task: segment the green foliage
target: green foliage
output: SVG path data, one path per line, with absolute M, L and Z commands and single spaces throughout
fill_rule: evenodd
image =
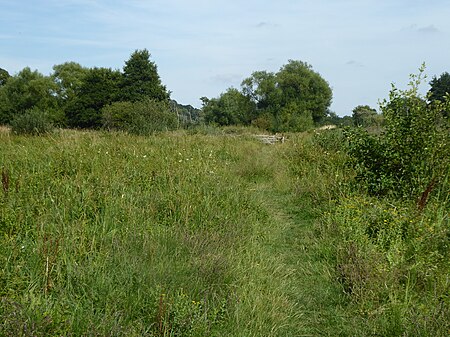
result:
M 137 50 L 131 54 L 130 58 L 125 64 L 120 85 L 120 94 L 119 96 L 121 101 L 129 101 L 134 102 L 145 99 L 151 99 L 159 101 L 164 101 L 169 99 L 169 94 L 166 89 L 166 87 L 161 84 L 160 78 L 157 72 L 157 67 L 155 63 L 150 60 L 150 53 L 145 49 L 143 50 Z
M 62 103 L 74 99 L 77 93 L 80 89 L 83 84 L 85 78 L 89 71 L 89 69 L 81 66 L 81 65 L 75 62 L 68 62 L 53 66 L 53 72 L 52 77 L 54 81 L 58 87 L 57 94 Z
M 17 134 L 40 135 L 49 133 L 53 131 L 54 127 L 50 117 L 48 113 L 38 108 L 33 108 L 21 114 L 16 114 L 10 123 L 12 132 Z
M 289 60 L 289 62 L 281 68 L 279 72 L 276 74 L 278 87 L 282 93 L 282 97 L 281 102 L 282 106 L 287 106 L 290 104 L 295 103 L 299 115 L 306 115 L 310 113 L 314 122 L 317 123 L 326 116 L 332 99 L 332 92 L 328 83 L 316 72 L 312 68 L 309 64 L 299 61 Z
M 41 74 L 37 71 L 33 71 L 29 68 L 25 68 L 16 75 L 10 77 L 4 85 L 0 87 L 0 96 L 1 100 L 0 107 L 0 123 L 10 123 L 16 114 L 21 114 L 30 109 L 36 108 L 43 110 L 57 110 L 57 101 L 55 96 L 56 86 L 52 79 Z
M 67 114 L 68 122 L 71 127 L 88 128 L 98 128 L 102 126 L 102 117 L 101 108 L 118 100 L 119 86 L 121 75 L 119 71 L 106 68 L 91 68 L 85 75 L 81 85 L 76 92 L 76 98 L 68 102 L 66 110 Z
M 367 131 L 360 129 L 348 130 L 347 135 L 350 146 L 350 153 L 358 175 L 358 180 L 363 182 L 370 193 L 381 195 L 391 193 L 400 196 L 417 196 L 429 186 L 440 180 L 449 169 L 449 162 L 448 157 L 450 142 L 447 124 L 440 119 L 442 105 L 438 104 L 427 105 L 424 99 L 418 94 L 418 87 L 422 80 L 422 72 L 417 76 L 412 76 L 409 90 L 402 91 L 393 87 L 390 93 L 389 100 L 382 103 L 381 108 L 385 122 L 385 133 L 378 135 L 370 135 Z
M 443 319 L 450 314 L 449 287 L 447 276 L 449 268 L 449 219 L 445 209 L 449 206 L 433 199 L 423 214 L 418 214 L 413 204 L 371 197 L 361 194 L 344 197 L 333 211 L 324 215 L 324 223 L 327 227 L 328 235 L 332 235 L 335 251 L 336 275 L 351 303 L 350 310 L 355 310 L 355 314 L 365 317 L 369 331 L 377 332 L 383 335 L 445 335 L 450 327 L 448 320 Z
M 76 101 L 78 92 L 79 93 L 89 69 L 81 66 L 80 64 L 73 62 L 68 62 L 61 64 L 53 66 L 53 73 L 51 76 L 57 87 L 56 93 L 60 110 L 67 116 L 69 113 L 68 108 Z M 66 119 L 63 120 L 67 123 Z
M 428 98 L 430 102 L 439 101 L 443 104 L 446 100 L 446 96 L 450 93 L 450 74 L 447 72 L 445 72 L 438 77 L 434 76 L 430 84 L 431 87 L 429 91 Z M 449 118 L 450 112 L 447 108 L 447 110 L 443 110 L 443 115 Z
M 342 129 L 334 128 L 336 129 L 315 131 L 312 140 L 313 144 L 324 150 L 328 152 L 345 153 L 347 150 L 348 144 Z
M 290 102 L 289 104 L 285 105 L 275 117 L 275 123 L 276 127 L 272 127 L 274 131 L 281 131 L 300 132 L 305 131 L 311 129 L 314 125 L 312 115 L 310 111 L 301 109 L 296 102 Z
M 271 115 L 267 113 L 266 114 L 262 114 L 252 121 L 251 125 L 262 130 L 271 130 L 272 126 L 275 122 L 274 121 L 274 117 Z
M 301 61 L 289 60 L 288 64 L 284 65 L 277 73 L 273 73 L 265 71 L 257 71 L 243 81 L 241 85 L 241 93 L 237 89 L 231 88 L 217 99 L 205 100 L 203 110 L 206 122 L 211 122 L 223 125 L 241 124 L 246 125 L 252 124 L 275 132 L 284 131 L 305 131 L 323 119 L 328 113 L 328 109 L 331 103 L 332 92 L 327 82 L 317 73 L 313 71 L 311 66 Z
M 185 105 L 181 104 L 174 100 L 170 100 L 169 105 L 170 103 L 170 109 L 176 114 L 180 124 L 183 128 L 188 128 L 199 124 L 201 119 L 201 110 L 194 107 L 190 105 Z
M 423 67 L 419 75 L 412 75 L 409 89 L 402 91 L 393 87 L 387 100 L 380 105 L 385 121 L 385 133 L 375 135 L 360 127 L 345 132 L 349 145 L 349 154 L 359 188 L 350 188 L 349 184 L 335 206 L 325 213 L 320 230 L 329 247 L 330 260 L 334 262 L 336 277 L 349 301 L 348 309 L 366 320 L 367 330 L 366 334 L 418 336 L 425 335 L 447 335 L 450 328 L 447 318 L 450 312 L 448 273 L 449 266 L 450 225 L 448 216 L 450 179 L 449 146 L 450 142 L 448 124 L 440 112 L 449 105 L 448 101 L 427 104 L 419 94 L 419 86 L 422 81 Z
M 6 84 L 7 80 L 11 77 L 10 75 L 5 69 L 1 68 L 0 69 L 0 87 Z
M 177 128 L 178 124 L 177 116 L 169 107 L 168 103 L 149 99 L 135 102 L 116 102 L 103 108 L 102 113 L 103 126 L 108 129 L 121 130 L 134 134 L 143 135 L 148 135 L 158 131 L 172 130 Z
M 359 105 L 353 109 L 353 114 L 352 114 L 354 125 L 354 126 L 358 127 L 362 127 L 381 126 L 381 121 L 380 119 L 381 115 L 378 115 L 376 109 L 374 109 L 367 105 Z
M 252 115 L 254 112 L 254 107 L 249 98 L 234 88 L 230 88 L 217 99 L 204 100 L 203 113 L 203 118 L 206 123 L 212 123 L 220 126 L 233 125 L 249 125 L 252 119 Z
M 250 98 L 256 104 L 256 113 L 257 117 L 268 114 L 275 116 L 278 110 L 281 106 L 281 94 L 280 90 L 277 86 L 277 79 L 275 74 L 267 71 L 256 71 L 248 78 L 244 79 L 241 85 L 242 93 Z

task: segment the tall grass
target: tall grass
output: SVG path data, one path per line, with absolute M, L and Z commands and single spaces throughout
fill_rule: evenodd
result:
M 260 186 L 277 186 L 281 192 L 290 186 L 280 149 L 262 144 L 248 136 L 186 134 L 182 132 L 161 134 L 146 138 L 116 133 L 63 131 L 47 137 L 26 137 L 2 133 L 0 159 L 4 179 L 0 213 L 0 228 L 1 234 L 0 315 L 3 319 L 0 334 L 8 336 L 89 335 L 134 336 L 235 336 L 288 335 L 303 328 L 298 304 L 291 302 L 286 292 L 292 272 L 272 249 L 288 228 L 275 216 L 266 201 L 272 199 L 271 190 L 262 193 Z
M 443 188 L 432 191 L 425 208 L 419 212 L 415 205 L 371 197 L 354 187 L 353 170 L 347 164 L 346 144 L 340 130 L 312 134 L 290 134 L 286 143 L 272 146 L 259 143 L 247 128 L 163 133 L 147 137 L 115 133 L 64 131 L 43 137 L 26 137 L 0 131 L 2 186 L 0 193 L 0 318 L 0 336 L 282 336 L 329 335 L 445 335 L 449 328 L 448 196 Z

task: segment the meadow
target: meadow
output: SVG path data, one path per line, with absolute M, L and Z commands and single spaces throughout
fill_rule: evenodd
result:
M 254 138 L 249 127 L 207 130 L 165 132 L 146 137 L 117 132 L 63 130 L 44 136 L 18 136 L 4 130 L 0 132 L 2 181 L 0 217 L 0 316 L 2 320 L 0 335 L 9 336 L 265 336 L 368 335 L 443 335 L 449 331 L 448 203 L 442 203 L 442 196 L 431 199 L 425 213 L 413 213 L 413 205 L 397 204 L 355 192 L 352 169 L 348 165 L 342 132 L 290 134 L 284 144 L 266 145 Z

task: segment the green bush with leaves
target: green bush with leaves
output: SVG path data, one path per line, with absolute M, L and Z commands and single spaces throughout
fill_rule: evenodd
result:
M 34 108 L 29 110 L 22 114 L 17 114 L 10 123 L 12 132 L 19 134 L 24 134 L 37 135 L 46 134 L 52 132 L 54 128 L 51 118 L 48 112 L 42 110 L 37 108 Z
M 336 276 L 351 302 L 349 308 L 365 318 L 370 331 L 378 335 L 396 335 L 447 335 L 450 327 L 448 321 L 450 310 L 448 272 L 450 228 L 448 215 L 450 179 L 450 142 L 449 125 L 442 113 L 450 106 L 449 100 L 429 102 L 419 94 L 419 86 L 424 79 L 422 66 L 419 75 L 412 75 L 408 90 L 402 90 L 392 87 L 389 97 L 380 106 L 384 119 L 384 133 L 374 134 L 361 127 L 346 130 L 349 160 L 356 173 L 356 181 L 362 189 L 353 189 L 339 200 L 335 208 L 324 216 L 324 232 L 328 233 L 335 251 Z
M 110 130 L 120 130 L 139 135 L 148 135 L 158 131 L 173 130 L 177 128 L 178 124 L 177 116 L 170 108 L 167 102 L 146 99 L 138 102 L 116 102 L 103 108 L 102 110 L 103 126 Z
M 393 86 L 389 96 L 389 100 L 385 100 L 380 106 L 385 122 L 385 132 L 380 135 L 372 135 L 360 128 L 347 130 L 346 135 L 349 142 L 349 150 L 352 162 L 357 172 L 357 179 L 362 182 L 370 193 L 376 195 L 394 194 L 398 196 L 411 197 L 434 187 L 444 176 L 449 169 L 450 138 L 448 121 L 444 120 L 441 113 L 445 105 L 450 105 L 449 101 L 427 104 L 425 99 L 419 94 L 419 85 L 423 82 L 423 66 L 418 75 L 412 75 L 408 90 L 399 90 Z

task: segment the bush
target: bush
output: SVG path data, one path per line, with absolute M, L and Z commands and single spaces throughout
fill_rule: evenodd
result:
M 177 128 L 178 124 L 177 116 L 170 109 L 168 103 L 149 99 L 136 102 L 116 102 L 103 108 L 102 110 L 103 126 L 110 130 L 120 130 L 139 135 L 148 135 L 158 131 L 172 130 Z
M 37 108 L 29 109 L 25 113 L 16 115 L 12 120 L 10 124 L 12 132 L 18 134 L 22 134 L 37 135 L 49 133 L 53 131 L 54 127 L 52 122 L 48 113 Z
M 417 197 L 419 193 L 434 187 L 444 176 L 449 169 L 450 136 L 448 130 L 449 126 L 448 121 L 443 120 L 441 112 L 444 104 L 449 106 L 450 102 L 429 104 L 418 94 L 418 88 L 422 80 L 423 67 L 417 76 L 412 75 L 409 89 L 404 91 L 393 88 L 390 93 L 389 101 L 382 102 L 381 107 L 385 121 L 385 133 L 378 135 L 372 135 L 360 128 L 347 130 L 346 136 L 349 142 L 349 152 L 352 159 L 352 163 L 357 172 L 357 179 L 364 184 L 368 191 L 374 195 L 392 194 L 407 197 Z
M 347 149 L 347 143 L 342 131 L 342 129 L 336 129 L 324 130 L 315 131 L 312 140 L 314 145 L 318 145 L 322 149 L 326 151 L 335 151 L 333 152 L 346 151 Z
M 385 122 L 385 131 L 380 134 L 373 134 L 363 127 L 348 129 L 344 133 L 348 142 L 349 162 L 355 170 L 359 191 L 355 189 L 341 197 L 332 210 L 324 214 L 321 230 L 333 249 L 336 277 L 350 301 L 349 309 L 364 317 L 370 330 L 378 335 L 432 335 L 436 336 L 447 335 L 450 328 L 448 318 L 450 311 L 448 272 L 449 262 L 450 226 L 448 212 L 450 199 L 448 194 L 450 179 L 450 144 L 449 125 L 441 113 L 450 106 L 450 101 L 428 103 L 418 94 L 418 87 L 422 80 L 422 68 L 419 76 L 412 76 L 409 89 L 404 91 L 392 88 L 388 100 L 380 104 Z M 322 147 L 329 146 L 329 140 L 316 137 L 315 142 Z

